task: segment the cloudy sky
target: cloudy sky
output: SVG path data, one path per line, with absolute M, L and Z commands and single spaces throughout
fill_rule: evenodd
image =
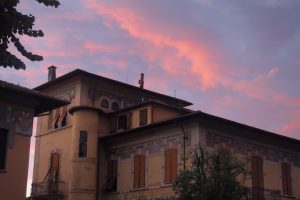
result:
M 61 0 L 61 6 L 57 9 L 41 5 L 32 0 L 22 0 L 18 9 L 25 13 L 36 15 L 35 27 L 44 31 L 46 37 L 37 39 L 25 37 L 21 40 L 28 49 L 45 56 L 43 62 L 30 62 L 24 58 L 27 67 L 26 71 L 0 68 L 0 79 L 32 88 L 47 81 L 47 66 L 56 65 L 59 76 L 78 68 L 137 86 L 140 73 L 145 73 L 145 88 L 194 102 L 191 108 L 284 135 L 300 139 L 300 4 L 299 0 L 163 0 Z

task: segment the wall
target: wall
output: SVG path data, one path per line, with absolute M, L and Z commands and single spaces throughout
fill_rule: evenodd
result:
M 28 172 L 29 149 L 30 145 L 30 137 L 16 134 L 15 133 L 13 143 L 13 148 L 8 148 L 7 153 L 6 172 L 0 172 L 0 189 L 1 199 L 6 200 L 24 200 L 26 195 L 27 176 Z

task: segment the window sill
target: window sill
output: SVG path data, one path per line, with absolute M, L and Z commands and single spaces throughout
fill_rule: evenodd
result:
M 169 184 L 164 184 L 159 187 L 163 188 L 172 187 L 173 184 L 171 183 Z
M 142 191 L 147 190 L 149 189 L 145 187 L 141 187 L 143 188 L 135 188 L 130 190 L 130 192 Z
M 0 174 L 6 174 L 7 172 L 7 170 L 0 170 Z

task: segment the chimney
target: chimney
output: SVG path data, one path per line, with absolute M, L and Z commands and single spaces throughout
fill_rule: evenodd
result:
M 143 90 L 144 86 L 144 73 L 141 73 L 140 79 L 138 83 L 140 84 L 140 88 L 142 88 Z
M 50 66 L 49 68 L 48 66 L 48 82 L 52 81 L 52 80 L 56 79 L 56 68 L 58 68 L 54 66 Z

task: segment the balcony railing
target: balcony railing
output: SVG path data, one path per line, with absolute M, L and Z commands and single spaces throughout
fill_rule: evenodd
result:
M 46 182 L 32 183 L 32 189 L 31 196 L 34 197 L 51 195 L 52 196 L 64 196 L 64 190 L 65 192 L 64 186 L 65 188 L 65 183 L 61 181 L 57 182 Z
M 261 188 L 249 188 L 249 192 L 248 199 L 251 200 L 291 200 L 295 199 L 295 197 L 286 195 L 282 195 L 280 190 L 273 190 Z

